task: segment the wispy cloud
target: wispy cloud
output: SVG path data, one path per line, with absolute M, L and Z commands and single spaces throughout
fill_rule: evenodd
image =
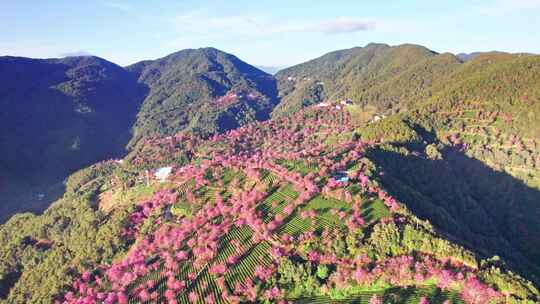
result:
M 312 26 L 311 31 L 315 31 L 322 32 L 328 34 L 334 34 L 351 33 L 370 30 L 374 29 L 376 24 L 375 21 L 361 18 L 345 17 L 340 17 L 335 19 L 321 22 Z
M 61 57 L 67 57 L 84 56 L 91 56 L 93 55 L 89 52 L 85 51 L 73 51 L 75 52 L 71 52 L 59 53 L 58 56 Z
M 187 14 L 181 15 L 176 17 L 173 22 L 178 30 L 185 33 L 200 33 L 204 34 L 211 33 L 220 33 L 228 35 L 266 35 L 284 33 L 312 33 L 341 34 L 372 30 L 376 28 L 376 22 L 367 18 L 351 17 L 339 17 L 330 19 L 318 20 L 273 20 L 263 16 L 222 16 L 216 17 L 204 15 L 199 12 L 192 12 Z

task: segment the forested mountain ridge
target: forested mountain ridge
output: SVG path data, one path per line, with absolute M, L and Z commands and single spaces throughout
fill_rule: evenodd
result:
M 0 116 L 0 150 L 4 156 L 0 163 L 0 176 L 1 188 L 0 221 L 4 221 L 15 212 L 26 211 L 41 212 L 63 192 L 62 181 L 74 171 L 101 160 L 125 156 L 129 142 L 132 148 L 140 139 L 156 135 L 172 135 L 181 130 L 205 136 L 225 131 L 253 121 L 266 119 L 277 102 L 277 93 L 275 81 L 273 77 L 243 62 L 234 56 L 212 48 L 193 50 L 183 50 L 160 59 L 144 61 L 124 68 L 100 58 L 91 56 L 71 57 L 60 59 L 34 59 L 15 57 L 0 57 L 0 79 L 4 85 L 0 89 L 0 103 L 4 109 Z
M 270 75 L 240 60 L 236 57 L 213 48 L 183 50 L 153 61 L 145 61 L 126 67 L 137 76 L 140 82 L 148 86 L 150 90 L 137 117 L 137 121 L 134 127 L 134 136 L 131 142 L 133 144 L 143 137 L 159 135 L 171 135 L 183 130 L 206 136 L 236 128 L 248 122 L 267 119 L 274 106 L 278 103 L 275 79 Z
M 394 46 L 371 43 L 366 46 L 333 52 L 305 63 L 282 70 L 276 74 L 279 86 L 281 102 L 274 115 L 285 115 L 292 110 L 300 108 L 302 102 L 309 104 L 325 100 L 334 100 L 349 99 L 358 104 L 389 108 L 390 104 L 378 105 L 377 102 L 365 101 L 365 94 L 369 94 L 373 86 L 381 86 L 386 82 L 391 81 L 400 73 L 415 65 L 421 66 L 422 69 L 430 69 L 429 64 L 421 61 L 437 55 L 425 47 L 409 44 Z M 400 106 L 400 102 L 394 102 L 395 106 Z
M 350 100 L 361 108 L 366 115 L 382 114 L 386 115 L 406 111 L 413 108 L 420 103 L 427 102 L 433 94 L 445 95 L 445 87 L 456 83 L 460 83 L 484 73 L 483 77 L 497 66 L 521 58 L 538 58 L 538 56 L 527 54 L 513 54 L 498 52 L 479 53 L 469 60 L 463 61 L 453 54 L 448 53 L 438 54 L 422 46 L 408 44 L 393 46 L 372 43 L 366 46 L 332 52 L 307 62 L 279 71 L 276 75 L 281 101 L 272 115 L 282 116 L 295 111 L 303 106 L 329 100 L 333 101 Z
M 122 155 L 129 140 L 131 128 L 145 92 L 145 88 L 137 83 L 136 78 L 121 67 L 99 57 L 70 57 L 62 59 L 32 59 L 17 57 L 0 57 L 0 104 L 3 110 L 0 114 L 0 149 L 2 155 L 0 175 L 1 189 L 0 219 L 3 221 L 15 211 L 29 210 L 40 211 L 47 207 L 49 202 L 55 197 L 55 191 L 51 191 L 51 186 L 57 184 L 56 188 L 61 188 L 61 182 L 72 172 L 100 160 Z

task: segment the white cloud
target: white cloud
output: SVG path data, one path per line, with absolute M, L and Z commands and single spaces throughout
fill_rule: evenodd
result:
M 375 28 L 375 22 L 367 19 L 354 18 L 350 17 L 342 17 L 322 22 L 316 24 L 312 27 L 312 31 L 318 31 L 329 34 L 350 33 L 371 30 Z
M 370 19 L 354 17 L 339 17 L 331 19 L 319 20 L 273 20 L 260 16 L 229 16 L 217 17 L 207 16 L 198 12 L 192 12 L 187 14 L 181 15 L 176 17 L 173 22 L 179 32 L 186 33 L 210 34 L 243 35 L 249 36 L 254 35 L 266 35 L 284 33 L 297 33 L 301 32 L 306 33 L 319 33 L 332 34 L 351 33 L 375 29 L 376 22 Z
M 64 52 L 57 55 L 60 57 L 66 57 L 83 56 L 91 56 L 93 55 L 89 52 L 85 51 L 76 51 L 72 52 Z

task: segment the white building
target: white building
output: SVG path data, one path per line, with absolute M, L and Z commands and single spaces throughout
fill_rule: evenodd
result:
M 320 107 L 326 107 L 330 106 L 330 103 L 324 102 L 320 102 L 322 103 L 318 103 L 317 106 Z
M 171 173 L 172 171 L 172 167 L 171 166 L 167 167 L 163 167 L 155 171 L 154 176 L 157 180 L 161 182 L 165 182 Z
M 386 118 L 386 116 L 384 115 L 375 115 L 370 122 L 370 123 L 374 123 L 382 119 Z

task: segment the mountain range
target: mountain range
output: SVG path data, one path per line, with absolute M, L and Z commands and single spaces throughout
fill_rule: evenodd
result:
M 71 57 L 63 59 L 0 58 L 0 103 L 3 107 L 0 123 L 2 219 L 7 220 L 0 228 L 0 302 L 11 303 L 96 303 L 203 303 L 272 302 L 323 303 L 335 301 L 372 303 L 536 303 L 540 300 L 540 90 L 540 55 L 493 52 L 453 55 L 410 44 L 394 46 L 375 44 L 336 51 L 282 70 L 272 76 L 227 53 L 211 48 L 179 51 L 165 57 L 122 67 L 96 57 Z M 40 215 L 19 211 L 41 211 Z

